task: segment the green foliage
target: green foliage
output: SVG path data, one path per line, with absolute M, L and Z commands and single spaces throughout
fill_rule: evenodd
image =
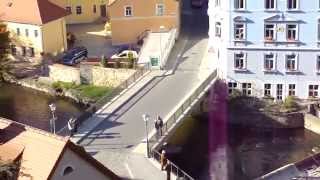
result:
M 70 89 L 74 89 L 78 87 L 78 85 L 77 85 L 73 82 L 69 83 L 71 82 L 67 82 L 57 81 L 58 82 L 54 82 L 51 86 L 53 87 L 51 88 L 58 89 L 63 89 L 67 90 Z
M 9 162 L 4 162 L 0 160 L 0 179 L 3 180 L 13 180 L 17 179 L 17 175 L 18 173 L 19 167 L 17 163 Z
M 112 89 L 113 88 L 100 86 L 86 85 L 81 85 L 76 88 L 80 93 L 82 96 L 87 97 L 94 100 L 98 100 L 100 98 L 110 93 L 111 93 Z
M 298 105 L 295 98 L 292 96 L 288 96 L 283 103 L 283 107 L 286 109 L 290 110 L 293 109 L 297 109 L 298 107 Z
M 134 68 L 135 66 L 135 57 L 134 59 L 133 54 L 134 53 L 130 52 L 128 54 L 128 60 L 130 64 L 130 68 Z
M 6 25 L 0 22 L 0 80 L 3 80 L 3 77 L 9 72 L 10 68 L 9 63 L 8 65 L 9 58 L 8 60 L 9 48 L 10 39 L 9 37 L 9 33 L 6 29 Z

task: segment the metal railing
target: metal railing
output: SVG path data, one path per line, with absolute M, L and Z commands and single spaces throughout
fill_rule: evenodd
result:
M 147 63 L 142 66 L 138 66 L 135 73 L 133 74 L 119 85 L 115 88 L 113 89 L 111 93 L 109 93 L 101 98 L 93 104 L 90 105 L 83 113 L 76 117 L 75 124 L 76 127 L 79 127 L 84 121 L 92 116 L 95 112 L 101 108 L 106 104 L 112 100 L 114 101 L 119 98 L 122 91 L 126 89 L 135 82 L 147 72 L 150 71 L 150 65 L 151 64 Z M 57 134 L 64 136 L 68 136 L 72 134 L 71 133 L 68 129 L 68 125 L 66 125 L 58 131 Z
M 164 125 L 162 128 L 163 135 L 170 131 L 170 128 L 174 126 L 177 122 L 181 115 L 189 111 L 190 110 L 192 105 L 199 96 L 200 94 L 205 92 L 208 85 L 215 79 L 217 75 L 217 71 L 216 70 L 210 74 L 205 81 L 204 81 L 193 91 L 189 97 L 185 99 L 181 105 L 175 110 L 173 114 L 172 113 L 166 121 L 165 119 Z M 157 148 L 157 144 L 159 140 L 158 134 L 154 134 L 150 139 L 150 144 L 151 150 L 148 151 L 151 152 L 152 157 L 156 160 L 159 160 L 155 156 L 154 154 L 158 155 Z M 181 173 L 182 177 L 187 177 L 187 179 L 189 179 L 193 180 L 193 178 L 182 170 L 178 168 L 175 164 L 171 162 L 171 163 L 173 167 L 178 169 L 179 173 Z M 179 174 L 177 174 L 177 178 Z
M 177 179 L 182 180 L 196 180 L 193 178 L 180 168 L 172 162 L 169 160 L 167 160 L 167 166 L 170 166 L 166 168 L 169 168 L 170 172 L 174 174 L 177 178 Z M 159 152 L 154 150 L 154 151 L 151 152 L 151 157 L 160 163 L 161 155 Z

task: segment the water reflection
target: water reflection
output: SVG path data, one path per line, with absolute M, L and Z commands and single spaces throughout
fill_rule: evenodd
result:
M 68 119 L 72 116 L 78 115 L 83 109 L 80 105 L 68 99 L 49 96 L 44 93 L 32 90 L 28 88 L 24 88 L 19 86 L 7 84 L 0 84 L 0 117 L 4 117 L 10 119 L 36 127 L 45 130 L 49 130 L 49 120 L 51 117 L 50 111 L 48 105 L 53 102 L 56 104 L 57 108 L 56 114 L 58 117 L 56 124 L 56 129 L 58 130 L 63 127 Z

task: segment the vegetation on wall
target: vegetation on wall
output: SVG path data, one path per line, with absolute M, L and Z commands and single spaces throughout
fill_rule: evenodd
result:
M 7 30 L 6 25 L 0 22 L 0 81 L 2 81 L 3 80 L 5 75 L 7 75 L 10 69 L 10 67 L 8 63 L 9 61 L 8 57 L 9 49 L 10 38 L 9 37 L 9 33 Z
M 15 180 L 17 179 L 18 171 L 19 173 L 19 168 L 18 164 L 11 162 L 5 162 L 1 160 L 0 161 L 0 179 L 3 180 Z

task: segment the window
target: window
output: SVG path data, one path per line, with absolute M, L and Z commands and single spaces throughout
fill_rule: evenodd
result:
M 17 49 L 16 51 L 16 47 L 13 43 L 11 46 L 11 53 L 14 57 L 16 55 Z
M 235 9 L 245 9 L 245 0 L 235 0 Z
M 320 18 L 318 21 L 318 41 L 320 41 Z M 320 3 L 320 2 L 319 1 L 319 3 Z
M 219 7 L 220 5 L 220 0 L 215 0 L 215 7 Z
M 38 37 L 38 30 L 34 30 L 34 36 L 37 37 Z
M 240 70 L 245 70 L 246 68 L 245 54 L 243 53 L 236 53 L 234 56 L 234 65 L 235 69 Z
M 295 96 L 295 92 L 296 86 L 295 84 L 289 84 L 288 93 L 289 96 Z
M 252 94 L 251 83 L 242 83 L 242 91 L 243 95 L 248 96 Z
M 21 47 L 22 51 L 22 56 L 26 56 L 26 47 L 24 46 Z
M 235 23 L 234 26 L 234 36 L 235 40 L 244 40 L 245 38 L 245 25 L 242 23 Z
M 229 82 L 228 85 L 228 93 L 231 94 L 232 94 L 236 91 L 237 87 L 237 83 L 233 82 Z
M 270 9 L 275 9 L 275 0 L 265 0 L 265 9 L 269 10 Z
M 19 37 L 20 35 L 20 28 L 16 28 L 16 33 Z
M 132 7 L 130 6 L 126 6 L 125 9 L 125 16 L 132 16 Z
M 221 22 L 216 22 L 215 25 L 215 36 L 217 37 L 221 37 Z
M 72 11 L 71 6 L 67 6 L 66 9 L 67 12 L 71 14 L 72 14 Z
M 288 25 L 287 26 L 287 40 L 290 41 L 294 41 L 298 40 L 297 29 L 297 25 L 295 24 L 290 24 Z
M 264 96 L 267 97 L 271 97 L 271 84 L 264 84 Z
M 268 71 L 274 70 L 275 68 L 275 55 L 273 54 L 265 54 L 264 61 L 264 69 Z
M 283 98 L 283 84 L 277 84 L 276 93 L 276 99 L 278 100 L 282 100 Z
M 292 9 L 298 9 L 298 0 L 287 0 L 287 5 L 289 10 Z
M 267 41 L 271 41 L 275 39 L 275 24 L 265 24 L 265 40 Z
M 27 29 L 25 29 L 25 36 L 28 37 L 29 35 L 29 30 Z
M 34 57 L 35 54 L 34 49 L 33 47 L 29 47 L 29 52 L 28 52 L 30 57 Z
M 73 172 L 74 170 L 71 166 L 67 166 L 63 171 L 63 174 L 61 175 L 65 176 Z
M 93 13 L 96 13 L 97 11 L 97 6 L 95 5 L 93 5 Z
M 296 71 L 297 69 L 297 55 L 293 54 L 294 55 L 286 55 L 286 70 L 289 71 Z
M 318 97 L 318 93 L 319 85 L 309 85 L 309 97 Z
M 76 6 L 76 14 L 79 15 L 82 13 L 82 7 L 80 6 Z
M 316 69 L 319 74 L 320 72 L 320 55 L 317 56 L 316 65 Z
M 164 4 L 157 4 L 156 7 L 156 15 L 159 16 L 163 16 L 164 14 Z

